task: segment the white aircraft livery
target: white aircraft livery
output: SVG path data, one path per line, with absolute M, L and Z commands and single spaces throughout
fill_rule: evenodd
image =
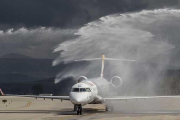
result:
M 72 88 L 69 94 L 69 96 L 43 96 L 25 95 L 7 95 L 10 96 L 27 97 L 42 98 L 46 99 L 51 99 L 70 100 L 74 105 L 74 111 L 76 111 L 78 116 L 82 114 L 82 106 L 86 105 L 87 104 L 105 104 L 106 108 L 106 111 L 110 110 L 113 111 L 113 107 L 110 101 L 117 100 L 121 100 L 140 99 L 147 99 L 164 98 L 179 97 L 180 99 L 180 96 L 154 96 L 136 97 L 127 97 L 119 96 L 111 97 L 107 97 L 106 93 L 110 92 L 109 91 L 109 85 L 111 85 L 115 87 L 123 85 L 122 84 L 122 79 L 118 76 L 114 76 L 109 83 L 103 76 L 104 66 L 104 61 L 107 60 L 113 60 L 128 61 L 132 62 L 136 60 L 121 59 L 105 58 L 104 54 L 103 56 L 102 54 L 102 58 L 85 59 L 79 60 L 74 60 L 77 61 L 87 61 L 98 60 L 102 60 L 102 65 L 100 77 L 91 79 L 89 79 L 84 76 L 82 76 L 78 77 L 76 82 L 77 82 Z M 1 95 L 5 95 L 2 91 L 0 88 Z

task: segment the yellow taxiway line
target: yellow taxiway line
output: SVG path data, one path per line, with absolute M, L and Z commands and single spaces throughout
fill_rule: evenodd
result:
M 15 108 L 7 109 L 5 110 L 10 110 L 22 108 L 29 107 L 31 105 L 31 101 L 30 101 L 24 106 Z

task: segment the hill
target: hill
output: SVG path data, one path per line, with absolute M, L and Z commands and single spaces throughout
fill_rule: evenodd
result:
M 32 77 L 30 76 L 17 73 L 14 73 L 10 74 L 0 74 L 0 83 L 20 83 L 32 81 L 38 80 L 38 78 Z
M 9 83 L 13 82 L 17 82 L 32 81 L 42 79 L 46 79 L 54 77 L 58 74 L 58 72 L 62 70 L 65 66 L 66 65 L 62 64 L 58 66 L 52 67 L 52 63 L 53 59 L 41 59 L 33 58 L 23 55 L 15 53 L 9 53 L 11 54 L 7 54 L 0 57 L 0 83 L 4 82 Z
M 7 54 L 0 56 L 0 58 L 8 58 L 21 59 L 31 59 L 31 57 L 20 54 L 16 53 L 11 53 Z

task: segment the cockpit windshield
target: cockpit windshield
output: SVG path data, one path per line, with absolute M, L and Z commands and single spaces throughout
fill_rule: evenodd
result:
M 71 92 L 79 92 L 79 88 L 72 88 Z
M 90 88 L 86 88 L 86 92 L 91 92 Z
M 80 92 L 86 92 L 86 89 L 84 88 L 80 88 Z
M 90 88 L 72 88 L 71 92 L 91 92 Z

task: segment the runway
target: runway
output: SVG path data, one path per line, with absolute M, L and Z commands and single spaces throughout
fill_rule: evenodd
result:
M 73 111 L 73 105 L 68 101 L 53 100 L 47 99 L 46 100 L 42 99 L 29 98 L 15 97 L 0 96 L 0 120 L 93 120 L 120 120 L 118 119 L 125 120 L 179 120 L 180 118 L 180 98 L 164 98 L 145 100 L 146 99 L 140 100 L 133 100 L 114 102 L 115 111 L 113 112 L 106 112 L 104 106 L 105 105 L 89 105 L 83 106 L 83 115 L 76 115 L 76 112 Z M 7 102 L 3 104 L 2 100 L 7 100 Z

